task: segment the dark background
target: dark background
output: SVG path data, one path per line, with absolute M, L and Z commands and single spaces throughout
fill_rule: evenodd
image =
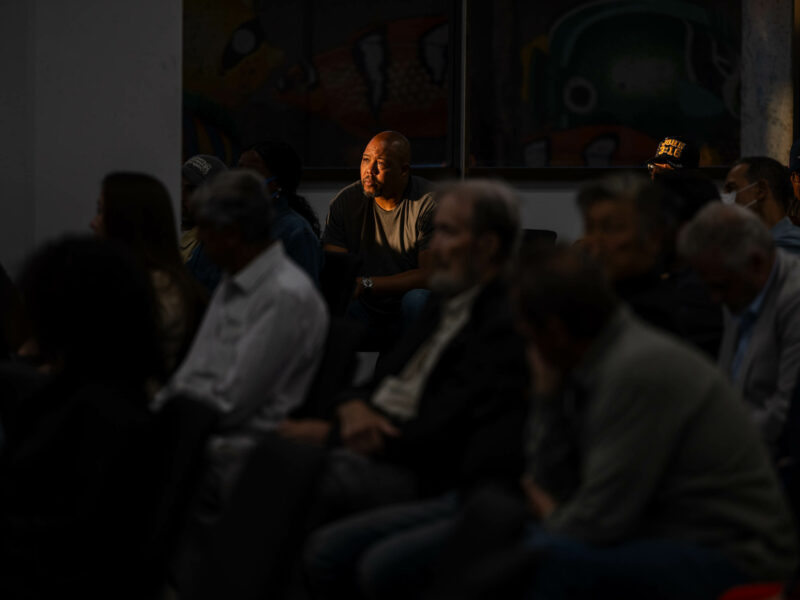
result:
M 353 169 L 368 138 L 384 129 L 397 129 L 411 138 L 415 165 L 459 167 L 461 128 L 466 130 L 466 167 L 594 167 L 640 165 L 653 154 L 657 141 L 667 135 L 690 134 L 701 148 L 701 165 L 727 165 L 739 155 L 739 58 L 741 51 L 741 5 L 724 1 L 643 0 L 536 2 L 522 0 L 468 1 L 466 45 L 462 50 L 462 2 L 451 0 L 309 0 L 281 3 L 256 1 L 253 6 L 222 0 L 184 0 L 184 154 L 213 153 L 232 163 L 242 147 L 266 137 L 280 137 L 297 147 L 307 167 Z M 462 114 L 461 59 L 466 58 L 466 114 Z

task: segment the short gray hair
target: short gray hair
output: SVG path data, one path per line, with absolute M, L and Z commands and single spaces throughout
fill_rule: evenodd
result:
M 209 183 L 198 188 L 191 198 L 191 207 L 196 220 L 217 228 L 234 227 L 239 230 L 244 240 L 248 242 L 257 242 L 271 239 L 271 231 L 273 220 L 273 211 L 272 202 L 267 192 L 266 185 L 260 174 L 251 170 L 237 169 L 220 173 Z
M 521 238 L 520 225 L 519 201 L 513 189 L 502 182 L 482 179 L 458 181 L 443 185 L 439 190 L 439 197 L 451 195 L 468 200 L 472 203 L 472 233 L 477 236 L 489 233 L 495 233 L 499 240 L 497 262 L 504 263 L 510 260 L 517 252 Z
M 667 211 L 668 194 L 661 186 L 638 174 L 629 172 L 609 176 L 583 185 L 578 193 L 577 200 L 578 207 L 584 215 L 595 203 L 608 200 L 613 201 L 628 201 L 634 204 L 639 220 L 640 235 L 644 238 L 648 237 L 655 232 L 667 230 L 673 225 L 674 220 Z
M 723 204 L 714 202 L 707 205 L 686 225 L 679 235 L 678 242 L 679 254 L 687 260 L 691 261 L 708 252 L 716 253 L 728 269 L 738 271 L 745 268 L 753 249 L 759 249 L 772 256 L 775 246 L 770 231 L 755 213 L 740 206 Z

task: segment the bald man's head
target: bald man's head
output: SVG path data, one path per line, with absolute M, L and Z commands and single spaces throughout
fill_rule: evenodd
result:
M 399 202 L 406 187 L 410 174 L 410 161 L 411 155 L 409 142 L 406 137 L 396 131 L 385 131 L 372 138 L 362 154 L 361 169 L 361 181 L 364 192 L 368 197 L 385 199 Z
M 384 131 L 373 137 L 370 143 L 377 142 L 388 147 L 402 163 L 410 164 L 411 156 L 411 149 L 409 141 L 403 134 L 395 131 Z

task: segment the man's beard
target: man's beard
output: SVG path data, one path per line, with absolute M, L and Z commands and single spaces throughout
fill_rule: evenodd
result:
M 369 191 L 362 181 L 362 189 L 366 197 L 372 199 L 376 197 L 381 197 L 383 190 L 382 186 L 376 183 L 373 183 Z

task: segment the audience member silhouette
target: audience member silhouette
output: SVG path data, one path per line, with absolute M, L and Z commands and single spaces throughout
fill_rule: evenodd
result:
M 286 254 L 272 236 L 272 208 L 262 176 L 251 170 L 232 170 L 220 174 L 209 184 L 198 189 L 190 202 L 198 228 L 198 236 L 212 260 L 221 266 L 225 274 L 213 298 L 185 360 L 156 398 L 156 407 L 176 396 L 187 396 L 209 404 L 223 413 L 221 428 L 209 451 L 211 467 L 226 483 L 215 486 L 215 493 L 224 494 L 230 487 L 246 454 L 264 433 L 272 430 L 303 401 L 320 359 L 327 330 L 328 318 L 324 302 L 309 278 Z
M 719 365 L 741 393 L 772 451 L 784 428 L 800 370 L 800 259 L 775 248 L 776 244 L 769 230 L 756 214 L 741 207 L 712 204 L 703 209 L 684 229 L 679 240 L 679 249 L 707 285 L 713 300 L 725 306 L 725 327 L 718 360 Z
M 519 324 L 527 340 L 534 395 L 526 443 L 528 461 L 522 481 L 526 512 L 507 494 L 488 490 L 474 497 L 460 521 L 453 522 L 449 541 L 421 537 L 395 549 L 391 571 L 377 560 L 360 574 L 381 599 L 397 597 L 393 590 L 404 585 L 402 566 L 421 551 L 435 558 L 431 543 L 441 549 L 438 574 L 448 582 L 428 597 L 483 598 L 516 579 L 532 598 L 716 598 L 730 586 L 756 581 L 788 579 L 798 562 L 794 525 L 762 441 L 739 397 L 722 374 L 696 350 L 642 322 L 616 300 L 598 268 L 586 257 L 564 248 L 528 256 L 517 273 Z
M 219 173 L 227 170 L 226 165 L 213 155 L 197 155 L 188 159 L 181 168 L 181 229 L 180 250 L 187 269 L 195 279 L 203 285 L 210 295 L 218 284 L 221 277 L 221 269 L 209 259 L 202 244 L 197 238 L 197 228 L 192 214 L 189 200 L 194 191 L 201 185 L 210 181 Z
M 87 238 L 68 238 L 45 246 L 34 255 L 20 277 L 27 316 L 46 377 L 37 391 L 9 407 L 10 394 L 1 393 L 6 442 L 0 460 L 0 595 L 5 598 L 100 597 L 132 597 L 136 584 L 147 576 L 141 569 L 142 531 L 151 495 L 150 420 L 144 383 L 162 370 L 156 304 L 148 276 L 128 250 L 111 242 Z M 0 383 L 4 388 L 14 383 L 4 370 Z
M 161 182 L 147 174 L 118 172 L 107 175 L 103 180 L 95 217 L 91 220 L 91 228 L 99 236 L 122 243 L 129 248 L 149 273 L 158 300 L 165 375 L 171 373 L 181 361 L 186 352 L 201 318 L 206 299 L 202 288 L 190 277 L 183 264 L 178 248 L 174 215 L 168 192 Z
M 793 254 L 800 254 L 800 230 L 787 215 L 794 197 L 789 170 L 772 158 L 760 156 L 742 158 L 733 165 L 726 177 L 724 184 L 723 202 L 742 206 L 757 214 L 770 230 L 777 247 Z
M 281 240 L 288 255 L 318 284 L 322 262 L 322 248 L 320 240 L 320 225 L 315 213 L 305 198 L 297 194 L 302 174 L 302 162 L 295 150 L 286 143 L 275 140 L 269 140 L 257 144 L 243 152 L 239 161 L 239 167 L 253 169 L 263 176 L 274 205 L 273 238 Z
M 668 277 L 674 290 L 675 298 L 674 315 L 686 340 L 694 344 L 716 360 L 723 331 L 723 317 L 721 307 L 712 301 L 707 288 L 695 271 L 688 266 L 677 254 L 676 244 L 679 231 L 708 203 L 718 201 L 720 197 L 717 187 L 709 177 L 697 170 L 683 170 L 664 171 L 655 181 L 667 191 L 665 208 L 673 226 L 667 237 L 664 253 L 665 257 L 665 272 L 662 277 Z
M 580 246 L 598 260 L 618 295 L 641 317 L 650 323 L 681 336 L 685 335 L 674 311 L 677 301 L 672 283 L 662 277 L 665 269 L 667 241 L 674 225 L 672 215 L 666 210 L 667 194 L 662 187 L 634 174 L 621 174 L 582 186 L 576 201 L 582 214 L 584 230 Z
M 519 306 L 537 398 L 551 401 L 534 402 L 533 437 L 528 439 L 529 462 L 523 487 L 531 510 L 542 524 L 526 534 L 526 545 L 553 553 L 540 560 L 534 588 L 546 597 L 545 589 L 561 591 L 552 597 L 573 597 L 603 584 L 628 597 L 652 588 L 669 597 L 716 597 L 722 590 L 741 581 L 788 578 L 798 556 L 791 521 L 764 448 L 739 399 L 723 375 L 689 347 L 644 325 L 617 303 L 592 266 L 566 250 L 532 259 L 519 270 Z M 571 452 L 560 452 L 557 431 L 574 433 L 565 437 Z

